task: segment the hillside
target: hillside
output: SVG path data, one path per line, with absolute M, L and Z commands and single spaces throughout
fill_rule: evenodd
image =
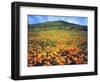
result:
M 31 26 L 29 23 L 28 28 L 31 30 L 35 29 L 34 30 L 36 31 L 37 29 L 37 32 L 39 27 L 39 30 L 46 30 L 52 29 L 55 30 L 53 29 L 57 30 L 55 29 L 64 30 L 76 30 L 83 31 L 87 31 L 87 26 L 80 25 L 67 22 L 63 21 L 50 21 L 48 22 L 35 24 L 31 24 Z M 40 28 L 41 28 L 42 29 L 40 29 Z

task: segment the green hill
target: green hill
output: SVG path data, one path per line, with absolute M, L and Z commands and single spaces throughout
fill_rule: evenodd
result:
M 37 31 L 48 30 L 53 30 L 51 29 L 55 30 L 53 29 L 58 30 L 56 29 L 61 30 L 76 30 L 83 31 L 87 31 L 87 26 L 80 25 L 67 22 L 63 21 L 50 21 L 48 22 L 41 23 L 35 24 L 30 24 L 32 25 L 28 24 L 28 26 L 29 30 L 33 31 Z

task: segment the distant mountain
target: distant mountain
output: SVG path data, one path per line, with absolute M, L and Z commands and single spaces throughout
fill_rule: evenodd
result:
M 31 29 L 39 28 L 43 29 L 41 28 L 50 29 L 60 29 L 67 30 L 65 29 L 70 30 L 78 30 L 87 31 L 87 26 L 81 25 L 76 24 L 67 22 L 65 21 L 50 21 L 48 22 L 41 23 L 35 24 L 28 24 L 28 28 Z

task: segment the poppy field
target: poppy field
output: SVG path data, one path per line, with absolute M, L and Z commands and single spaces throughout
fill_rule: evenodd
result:
M 65 25 L 61 24 L 63 22 L 55 22 L 53 23 L 48 23 L 48 24 L 31 26 L 28 30 L 28 67 L 35 66 L 45 66 L 62 65 L 71 65 L 82 64 L 86 64 L 88 63 L 88 59 L 86 58 L 88 58 L 87 51 L 88 53 L 87 46 L 87 30 L 84 30 L 82 29 L 86 27 L 70 27 L 70 25 Z M 60 28 L 59 26 L 60 25 Z

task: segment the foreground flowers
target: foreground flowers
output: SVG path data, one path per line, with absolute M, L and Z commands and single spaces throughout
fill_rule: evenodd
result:
M 29 32 L 28 37 L 29 35 L 28 40 L 28 65 L 29 67 L 34 66 L 45 66 L 62 65 L 70 65 L 83 64 L 87 64 L 88 62 L 87 57 L 88 59 L 87 55 L 88 51 L 87 50 L 87 33 L 82 31 L 81 32 L 76 30 L 77 31 L 69 30 L 70 31 L 62 30 L 48 30 L 44 31 L 34 32 Z
M 87 49 L 86 48 L 82 49 L 78 48 L 75 46 L 71 47 L 70 47 L 62 49 L 57 47 L 52 47 L 54 48 L 49 47 L 46 49 L 47 51 L 42 53 L 41 50 L 41 49 L 37 51 L 36 52 L 36 48 L 35 50 L 34 48 L 29 50 L 29 51 L 28 64 L 29 62 L 28 66 L 41 66 L 45 65 L 43 66 L 47 65 L 45 66 L 60 65 L 64 65 L 79 64 L 86 64 L 87 62 Z

